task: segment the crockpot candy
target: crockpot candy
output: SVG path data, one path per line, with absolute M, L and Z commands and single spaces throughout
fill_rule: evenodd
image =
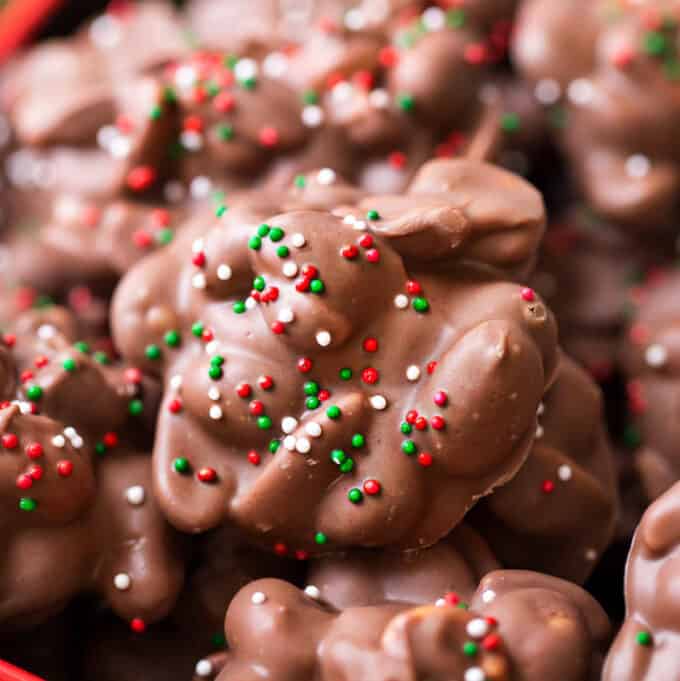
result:
M 172 523 L 184 531 L 199 532 L 227 523 L 236 523 L 261 542 L 280 551 L 324 552 L 348 546 L 422 547 L 433 544 L 453 528 L 475 501 L 512 477 L 525 461 L 536 432 L 538 406 L 556 373 L 556 332 L 552 317 L 533 291 L 505 281 L 502 271 L 522 271 L 532 259 L 545 220 L 540 196 L 530 185 L 501 169 L 471 161 L 440 161 L 424 166 L 407 195 L 365 198 L 356 208 L 332 212 L 300 210 L 264 218 L 253 212 L 226 213 L 214 227 L 184 234 L 169 248 L 144 260 L 125 277 L 114 296 L 113 322 L 116 345 L 128 360 L 165 378 L 165 394 L 159 417 L 154 455 L 155 485 L 160 503 Z
M 626 620 L 608 656 L 603 677 L 604 681 L 676 681 L 678 677 L 678 653 L 680 622 L 680 606 L 676 588 L 679 567 L 678 516 L 680 512 L 680 485 L 675 484 L 649 507 L 638 527 L 628 559 L 626 571 Z
M 316 599 L 316 593 L 303 592 L 280 580 L 261 580 L 248 585 L 234 599 L 226 615 L 225 632 L 231 648 L 228 653 L 206 660 L 193 679 L 210 678 L 249 681 L 261 678 L 263 672 L 274 681 L 328 681 L 425 678 L 437 681 L 458 678 L 468 681 L 538 681 L 549 677 L 577 681 L 596 678 L 609 631 L 608 619 L 595 601 L 577 586 L 535 573 L 500 571 L 486 576 L 468 604 L 444 596 L 434 605 L 413 606 L 395 602 L 337 610 Z M 267 632 L 267 646 L 262 646 L 262 633 Z
M 680 318 L 680 275 L 671 271 L 651 281 L 639 294 L 637 311 L 628 330 L 623 356 L 625 373 L 628 379 L 627 392 L 629 407 L 635 429 L 634 433 L 641 443 L 636 456 L 637 465 L 645 493 L 650 500 L 656 498 L 680 478 L 680 458 L 678 448 L 678 420 L 676 410 L 679 387 L 677 373 L 680 368 L 680 341 L 678 322 Z
M 242 537 L 230 527 L 205 535 L 196 542 L 193 559 L 197 566 L 188 578 L 177 604 L 167 619 L 147 628 L 141 636 L 115 617 L 97 615 L 89 625 L 89 638 L 81 643 L 85 654 L 83 678 L 88 681 L 133 681 L 140 678 L 146 681 L 187 681 L 198 663 L 210 652 L 224 650 L 224 614 L 231 600 L 239 590 L 252 580 L 266 576 L 297 580 L 301 564 L 269 553 L 264 553 L 245 544 Z
M 524 75 L 535 83 L 537 98 L 549 105 L 554 105 L 563 93 L 566 118 L 559 135 L 581 189 L 596 211 L 616 223 L 638 231 L 674 227 L 680 176 L 678 168 L 680 153 L 676 138 L 676 124 L 680 102 L 680 66 L 676 48 L 680 3 L 675 0 L 644 0 L 640 2 L 625 0 L 573 0 L 567 3 L 548 0 L 526 0 L 519 14 L 514 42 L 514 60 Z

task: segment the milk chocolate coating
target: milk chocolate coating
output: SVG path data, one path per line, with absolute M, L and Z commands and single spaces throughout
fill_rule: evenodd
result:
M 529 457 L 515 477 L 483 500 L 471 514 L 471 522 L 483 535 L 502 564 L 507 567 L 533 569 L 577 582 L 584 582 L 613 537 L 618 509 L 617 479 L 612 452 L 604 426 L 603 399 L 599 389 L 583 370 L 566 356 L 562 356 L 556 381 L 547 393 L 539 412 L 539 428 Z
M 656 228 L 673 230 L 680 179 L 678 168 L 679 153 L 675 130 L 680 100 L 675 51 L 678 3 L 673 0 L 649 0 L 612 4 L 604 0 L 574 0 L 558 3 L 547 0 L 527 0 L 519 14 L 514 44 L 515 63 L 553 102 L 555 93 L 563 92 L 566 122 L 558 136 L 570 161 L 572 171 L 589 202 L 598 213 L 633 231 L 648 232 Z
M 159 502 L 172 523 L 184 531 L 197 532 L 234 522 L 266 545 L 284 544 L 288 549 L 321 552 L 352 546 L 425 547 L 449 533 L 475 501 L 512 477 L 525 461 L 536 431 L 536 410 L 556 371 L 555 329 L 551 315 L 534 294 L 502 279 L 501 271 L 521 269 L 541 231 L 544 211 L 538 194 L 522 180 L 502 170 L 471 161 L 442 161 L 424 166 L 407 195 L 366 198 L 339 218 L 331 212 L 302 210 L 276 215 L 269 205 L 259 214 L 257 205 L 239 206 L 210 229 L 185 230 L 172 246 L 142 261 L 125 276 L 114 297 L 113 324 L 116 343 L 125 358 L 165 378 L 165 398 L 161 407 L 154 451 L 155 485 Z M 164 336 L 175 329 L 182 338 L 181 348 L 163 347 Z M 261 222 L 284 232 L 252 241 Z M 245 298 L 263 298 L 241 314 L 231 309 Z M 196 338 L 190 329 L 199 319 L 209 338 Z M 305 272 L 314 272 L 316 293 L 306 291 Z M 191 468 L 177 471 L 176 457 L 186 458 Z M 210 483 L 195 477 L 208 468 Z M 149 360 L 149 346 L 163 348 Z
M 467 609 L 450 604 L 413 606 L 393 602 L 337 610 L 302 593 L 284 581 L 261 580 L 245 587 L 236 597 L 228 609 L 225 628 L 231 651 L 212 660 L 213 672 L 221 670 L 216 679 L 246 681 L 266 676 L 274 681 L 342 681 L 346 679 L 375 680 L 425 678 L 440 681 L 452 678 L 532 681 L 551 677 L 568 680 L 596 679 L 608 630 L 607 618 L 594 600 L 575 585 L 533 573 L 502 571 L 489 574 L 480 584 Z M 267 632 L 267 646 L 263 646 L 260 638 Z
M 608 655 L 603 677 L 604 681 L 652 681 L 672 681 L 678 678 L 678 630 L 680 626 L 680 608 L 676 588 L 678 569 L 678 514 L 680 507 L 680 486 L 675 484 L 652 504 L 645 513 L 637 530 L 628 559 L 626 571 L 626 619 Z
M 664 277 L 659 277 L 640 291 L 639 306 L 628 330 L 623 355 L 624 369 L 629 380 L 627 388 L 630 412 L 641 439 L 641 445 L 635 458 L 646 496 L 652 500 L 671 487 L 680 477 L 680 458 L 678 450 L 678 422 L 676 408 L 678 396 L 677 373 L 680 367 L 680 337 L 678 330 L 680 311 L 678 296 L 680 289 L 680 276 L 671 271 Z

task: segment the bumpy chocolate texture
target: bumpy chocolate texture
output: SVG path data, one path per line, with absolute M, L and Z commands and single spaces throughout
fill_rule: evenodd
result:
M 493 104 L 485 87 L 506 50 L 514 2 L 471 2 L 447 12 L 429 3 L 409 3 L 404 15 L 399 2 L 381 23 L 358 21 L 359 9 L 350 10 L 339 23 L 325 15 L 326 7 L 316 7 L 304 35 L 287 38 L 280 26 L 285 16 L 299 16 L 299 8 L 263 2 L 258 10 L 245 3 L 213 3 L 202 8 L 216 16 L 207 20 L 225 32 L 216 51 L 190 51 L 176 38 L 180 26 L 166 9 L 162 25 L 176 23 L 168 41 L 150 40 L 146 49 L 139 46 L 147 29 L 156 6 L 132 11 L 124 22 L 108 14 L 94 22 L 87 35 L 36 49 L 15 67 L 0 95 L 10 110 L 19 141 L 25 146 L 10 158 L 10 177 L 60 190 L 100 197 L 159 189 L 165 180 L 166 196 L 178 197 L 184 183 L 200 194 L 210 182 L 233 187 L 247 183 L 286 184 L 298 173 L 326 165 L 372 190 L 389 191 L 402 188 L 422 162 L 434 155 L 456 154 L 471 141 L 475 154 L 488 154 L 499 143 L 510 143 L 522 125 L 515 112 L 503 109 L 504 89 L 499 87 Z M 241 18 L 260 15 L 268 15 L 252 37 Z M 236 36 L 219 14 L 237 10 Z
M 676 586 L 679 566 L 678 515 L 680 508 L 680 485 L 676 484 L 652 504 L 646 512 L 637 530 L 627 562 L 625 591 L 627 614 L 624 624 L 608 656 L 603 677 L 604 681 L 672 681 L 678 678 L 678 631 L 680 627 L 680 609 Z
M 559 135 L 582 190 L 596 211 L 615 222 L 640 231 L 648 231 L 657 226 L 674 227 L 680 176 L 678 165 L 680 159 L 675 131 L 680 103 L 679 64 L 676 53 L 677 31 L 680 4 L 675 0 L 644 0 L 640 2 L 597 0 L 574 0 L 570 2 L 554 2 L 550 0 L 527 0 L 519 13 L 514 43 L 514 58 L 521 71 L 536 84 L 538 98 L 553 105 L 563 92 L 567 119 Z
M 520 178 L 489 165 L 470 161 L 440 161 L 425 165 L 405 196 L 369 196 L 352 208 L 320 211 L 318 179 L 299 191 L 298 205 L 317 201 L 317 209 L 279 213 L 281 202 L 250 199 L 228 211 L 214 227 L 188 230 L 169 248 L 144 260 L 126 276 L 117 290 L 112 310 L 116 345 L 127 359 L 165 378 L 165 395 L 159 416 L 154 455 L 155 485 L 160 503 L 173 524 L 184 531 L 200 532 L 225 523 L 237 523 L 267 545 L 322 552 L 346 546 L 424 547 L 435 542 L 453 528 L 475 501 L 512 477 L 525 461 L 536 432 L 538 405 L 554 378 L 557 361 L 554 319 L 533 292 L 504 280 L 503 272 L 522 272 L 532 259 L 544 225 L 540 195 Z M 326 205 L 338 204 L 331 190 Z
M 680 365 L 680 338 L 678 334 L 680 278 L 676 273 L 669 273 L 664 277 L 658 277 L 639 292 L 637 312 L 628 330 L 623 356 L 624 368 L 628 379 L 627 392 L 630 412 L 642 443 L 635 458 L 644 489 L 649 499 L 656 498 L 680 478 L 680 453 L 678 447 L 678 421 L 676 411 L 679 385 L 678 372 Z
M 128 426 L 129 414 L 145 409 L 153 416 L 153 387 L 144 395 L 138 371 L 100 364 L 102 357 L 86 355 L 84 346 L 73 346 L 61 332 L 74 320 L 54 309 L 46 313 L 29 315 L 17 321 L 15 334 L 4 334 L 0 348 L 0 425 L 2 505 L 2 578 L 0 582 L 0 629 L 26 629 L 61 611 L 73 597 L 83 592 L 96 592 L 120 617 L 139 623 L 157 619 L 169 613 L 182 586 L 184 571 L 183 546 L 151 496 L 151 467 L 149 457 L 129 446 L 144 440 L 138 417 L 135 434 Z
M 196 679 L 215 677 L 221 681 L 252 681 L 265 675 L 273 681 L 317 681 L 430 679 L 440 681 L 456 678 L 472 681 L 535 681 L 550 678 L 580 681 L 597 679 L 609 628 L 606 616 L 596 602 L 578 587 L 556 579 L 529 572 L 498 571 L 490 574 L 480 583 L 467 608 L 456 607 L 456 601 L 443 598 L 435 605 L 412 606 L 396 602 L 360 607 L 350 607 L 340 612 L 314 598 L 316 593 L 302 592 L 283 581 L 262 580 L 249 585 L 237 595 L 228 610 L 224 629 L 232 650 L 197 667 Z M 267 645 L 263 646 L 261 636 L 267 631 Z

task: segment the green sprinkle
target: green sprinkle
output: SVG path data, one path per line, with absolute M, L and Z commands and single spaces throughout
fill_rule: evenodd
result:
M 164 90 L 163 95 L 163 100 L 168 103 L 173 103 L 177 101 L 176 91 L 171 87 L 167 86 Z
M 452 9 L 447 12 L 447 25 L 452 28 L 461 28 L 465 23 L 465 12 L 460 9 Z
M 330 419 L 334 420 L 338 419 L 341 415 L 341 412 L 340 408 L 335 405 L 332 405 L 326 410 L 326 414 Z
M 220 91 L 220 86 L 214 81 L 210 81 L 206 86 L 206 90 L 208 95 L 212 98 L 216 96 Z
M 314 396 L 318 394 L 319 390 L 319 386 L 317 382 L 313 381 L 307 381 L 304 385 L 304 391 L 306 395 Z
M 40 400 L 43 395 L 43 390 L 40 386 L 36 385 L 31 385 L 33 386 L 28 387 L 26 391 L 26 395 L 29 400 L 33 402 Z
M 294 183 L 295 187 L 300 188 L 304 188 L 306 185 L 306 179 L 304 175 L 297 175 L 294 179 Z
M 520 129 L 521 125 L 521 120 L 518 114 L 509 112 L 506 112 L 501 117 L 500 126 L 503 131 L 507 133 L 512 133 L 516 132 Z
M 156 105 L 151 108 L 149 115 L 150 120 L 159 120 L 162 114 L 162 108 L 158 105 Z
M 90 352 L 90 347 L 86 342 L 82 341 L 79 341 L 74 344 L 74 348 L 80 352 L 84 354 L 86 354 Z
M 412 302 L 412 306 L 415 311 L 419 313 L 426 313 L 429 309 L 429 303 L 426 298 L 420 297 L 415 297 Z
M 363 493 L 357 488 L 351 488 L 348 493 L 348 498 L 351 503 L 356 504 L 360 503 L 363 499 Z
M 369 210 L 366 215 L 367 219 L 371 221 L 376 221 L 380 219 L 380 214 L 375 210 Z
M 215 633 L 211 638 L 211 643 L 217 648 L 221 648 L 226 646 L 226 637 L 221 633 Z
M 280 441 L 275 439 L 274 439 L 269 442 L 268 449 L 270 453 L 276 453 L 278 450 L 280 446 Z
M 303 103 L 309 105 L 313 105 L 319 103 L 319 96 L 317 92 L 313 90 L 308 90 L 303 93 L 302 98 Z
M 397 106 L 403 111 L 408 113 L 413 111 L 415 106 L 415 100 L 413 96 L 409 94 L 401 94 L 397 95 L 396 102 Z
M 145 349 L 145 355 L 148 359 L 152 360 L 156 360 L 160 359 L 161 355 L 161 350 L 159 346 L 155 344 L 149 344 Z
M 249 78 L 241 80 L 240 84 L 243 88 L 247 90 L 254 90 L 257 84 L 257 80 L 254 76 Z
M 196 337 L 201 337 L 203 333 L 204 329 L 204 326 L 202 322 L 196 322 L 192 324 L 191 331 L 192 335 Z
M 410 434 L 413 430 L 411 425 L 410 424 L 406 422 L 402 422 L 400 428 L 401 432 L 404 434 Z
M 272 426 L 272 422 L 269 416 L 264 415 L 257 418 L 257 425 L 259 429 L 264 430 L 269 430 Z
M 290 252 L 288 247 L 284 245 L 280 245 L 277 249 L 276 253 L 279 258 L 284 258 L 288 257 Z
M 234 130 L 232 126 L 227 124 L 223 124 L 218 126 L 217 131 L 218 138 L 223 142 L 227 142 L 232 140 L 234 136 Z
M 258 291 L 263 291 L 266 285 L 265 279 L 261 276 L 257 276 L 253 281 L 253 288 Z
M 639 430 L 634 424 L 629 424 L 624 430 L 623 436 L 625 445 L 630 449 L 634 449 L 640 446 L 642 439 L 641 434 Z
M 456 605 L 457 609 L 468 610 L 470 605 L 464 602 L 461 602 Z
M 179 346 L 181 342 L 181 338 L 179 332 L 176 330 L 169 330 L 164 336 L 164 340 L 166 344 L 170 347 L 175 347 Z
M 667 41 L 663 34 L 653 31 L 649 31 L 643 37 L 643 43 L 642 48 L 646 54 L 657 57 L 663 55 L 667 48 Z
M 340 464 L 339 468 L 342 473 L 349 473 L 353 470 L 354 466 L 354 461 L 352 458 L 348 458 Z
M 134 399 L 129 402 L 128 406 L 128 410 L 131 415 L 136 416 L 140 415 L 143 411 L 144 407 L 143 402 L 139 399 Z
M 65 371 L 71 372 L 75 371 L 77 367 L 76 363 L 74 359 L 70 357 L 68 357 L 63 361 L 62 366 Z
M 365 444 L 365 438 L 362 434 L 358 433 L 353 435 L 351 440 L 351 444 L 353 448 L 362 448 Z
M 652 644 L 652 638 L 650 633 L 646 631 L 639 631 L 636 636 L 636 641 L 638 645 L 644 646 L 648 646 Z
M 412 440 L 404 440 L 402 443 L 401 448 L 404 453 L 408 455 L 414 455 L 417 451 L 417 447 Z
M 245 312 L 246 310 L 246 306 L 244 301 L 236 301 L 233 305 L 233 311 L 237 314 L 241 314 Z
M 218 380 L 222 378 L 223 374 L 222 369 L 218 366 L 213 365 L 209 368 L 208 372 L 209 376 L 212 380 Z
M 328 540 L 326 535 L 322 532 L 317 532 L 315 535 L 315 543 L 319 545 L 324 545 L 326 544 Z
M 33 499 L 29 497 L 22 497 L 19 501 L 19 506 L 20 510 L 27 512 L 31 512 L 35 510 L 37 506 L 37 502 Z
M 239 60 L 237 56 L 235 55 L 226 55 L 224 59 L 224 64 L 228 69 L 233 70 L 235 66 L 238 62 Z
M 227 210 L 227 206 L 223 204 L 220 204 L 216 209 L 215 213 L 216 217 L 220 218 L 221 217 L 225 214 Z
M 174 235 L 173 231 L 168 228 L 163 228 L 157 233 L 156 238 L 157 242 L 163 245 L 167 245 L 173 241 Z
M 102 442 L 97 442 L 95 445 L 95 452 L 100 455 L 102 455 L 106 453 L 107 449 L 106 445 Z
M 272 227 L 269 235 L 270 239 L 274 242 L 280 241 L 285 235 L 284 230 L 278 227 Z
M 351 369 L 349 368 L 341 368 L 339 372 L 339 376 L 341 380 L 346 381 L 350 380 L 352 377 L 353 373 Z
M 210 360 L 210 364 L 213 366 L 217 366 L 219 367 L 223 365 L 225 361 L 224 357 L 220 355 L 214 355 Z
M 320 401 L 318 397 L 314 396 L 311 396 L 306 399 L 305 403 L 307 409 L 312 410 L 317 409 L 320 405 Z
M 260 250 L 262 242 L 260 237 L 258 236 L 254 236 L 249 239 L 248 245 L 250 249 L 255 250 Z
M 336 449 L 331 452 L 330 459 L 336 463 L 336 464 L 340 465 L 347 460 L 347 456 L 344 450 Z
M 190 470 L 190 465 L 188 459 L 183 457 L 179 457 L 174 459 L 173 463 L 173 467 L 174 471 L 181 474 L 187 474 Z
M 670 80 L 676 80 L 680 79 L 680 61 L 674 58 L 666 60 L 663 66 L 665 76 Z
M 465 656 L 470 657 L 474 657 L 478 652 L 478 646 L 474 642 L 468 641 L 463 644 L 463 652 Z
M 257 235 L 263 238 L 269 235 L 271 230 L 270 226 L 265 223 L 261 223 L 263 224 L 260 224 L 257 230 Z
M 98 363 L 103 365 L 107 365 L 110 363 L 110 359 L 106 353 L 102 351 L 96 351 L 93 355 L 94 360 Z
M 325 285 L 322 280 L 318 279 L 313 279 L 310 283 L 310 289 L 314 294 L 319 294 L 323 293 L 325 289 Z

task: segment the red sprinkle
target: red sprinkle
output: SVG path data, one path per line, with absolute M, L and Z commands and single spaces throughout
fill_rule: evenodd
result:
M 418 412 L 415 410 L 409 410 L 406 415 L 405 418 L 406 422 L 412 425 L 413 425 L 418 417 Z
M 124 378 L 126 382 L 130 383 L 137 384 L 141 383 L 143 377 L 140 369 L 136 368 L 127 368 L 124 373 Z
M 441 390 L 434 393 L 433 399 L 434 403 L 438 406 L 443 407 L 447 405 L 448 401 L 448 397 L 446 391 Z
M 40 480 L 43 476 L 43 470 L 42 466 L 38 465 L 34 465 L 29 469 L 28 473 L 34 481 Z
M 403 152 L 399 151 L 395 151 L 389 154 L 388 159 L 390 166 L 398 170 L 403 169 L 406 165 L 407 161 L 407 157 Z
M 373 479 L 369 479 L 363 482 L 363 490 L 367 495 L 372 496 L 379 494 L 381 490 L 381 484 L 377 480 Z
M 62 477 L 70 477 L 73 471 L 73 463 L 67 460 L 63 460 L 58 462 L 56 467 L 58 475 Z
M 369 234 L 363 234 L 358 240 L 359 245 L 363 248 L 370 248 L 374 243 L 373 237 Z
M 429 467 L 433 464 L 433 459 L 432 455 L 428 452 L 420 452 L 417 457 L 418 462 L 421 466 L 425 467 Z
M 137 166 L 130 171 L 127 176 L 127 186 L 133 191 L 143 191 L 152 186 L 156 179 L 157 175 L 154 167 L 148 166 Z
M 380 258 L 380 252 L 376 249 L 369 249 L 366 253 L 366 259 L 371 263 L 375 263 L 379 262 Z
M 413 280 L 409 280 L 406 284 L 406 291 L 411 295 L 416 295 L 422 292 L 422 288 L 418 281 Z
M 398 51 L 393 47 L 389 46 L 381 49 L 379 53 L 379 61 L 382 66 L 386 68 L 390 68 L 395 66 L 398 63 L 399 57 Z
M 146 629 L 146 624 L 144 620 L 140 618 L 133 618 L 130 623 L 130 628 L 133 632 L 138 633 L 144 633 Z
M 222 113 L 226 113 L 232 111 L 235 105 L 235 100 L 234 96 L 230 93 L 222 92 L 215 96 L 213 101 L 213 105 L 218 112 Z
M 34 361 L 34 363 L 37 368 L 42 368 L 47 365 L 49 361 L 47 357 L 43 355 L 37 357 Z
M 551 493 L 555 490 L 555 485 L 553 481 L 549 480 L 545 480 L 542 484 L 542 491 L 547 494 Z
M 379 378 L 379 371 L 372 367 L 369 367 L 362 370 L 361 376 L 363 381 L 368 384 L 374 384 L 378 382 Z
M 190 115 L 184 118 L 183 125 L 184 130 L 188 130 L 196 132 L 202 132 L 204 126 L 203 121 L 199 116 L 195 115 Z
M 316 278 L 318 274 L 318 268 L 313 265 L 307 264 L 301 268 L 301 273 L 303 277 L 311 279 Z
M 15 345 L 16 341 L 16 335 L 12 334 L 3 334 L 2 338 L 4 342 L 8 347 L 12 347 Z
M 33 479 L 29 475 L 23 474 L 18 477 L 16 481 L 16 485 L 19 489 L 26 490 L 32 487 L 33 483 Z
M 433 374 L 437 366 L 437 361 L 432 361 L 427 364 L 427 371 L 429 375 Z
M 286 556 L 288 552 L 288 550 L 287 546 L 283 543 L 278 542 L 274 545 L 273 549 L 276 554 L 280 556 Z
M 264 405 L 261 401 L 257 400 L 253 400 L 249 405 L 249 411 L 251 415 L 258 416 L 264 414 Z
M 420 431 L 428 429 L 427 428 L 427 420 L 424 416 L 419 416 L 416 420 L 414 424 L 415 428 Z
M 170 412 L 175 414 L 181 412 L 182 408 L 182 403 L 180 399 L 173 399 L 168 405 L 168 409 Z
M 460 598 L 457 593 L 453 592 L 448 593 L 443 596 L 445 603 L 452 606 L 456 606 L 460 602 Z
M 4 434 L 0 440 L 4 448 L 9 449 L 15 449 L 18 445 L 18 436 L 12 433 Z
M 261 463 L 261 456 L 255 450 L 251 450 L 248 454 L 247 456 L 248 460 L 252 465 L 257 466 Z
M 110 448 L 117 446 L 119 440 L 118 435 L 114 432 L 106 432 L 103 437 L 103 441 L 106 446 Z
M 364 351 L 372 353 L 378 350 L 378 340 L 372 337 L 367 337 L 363 342 L 363 347 Z
M 192 264 L 197 267 L 203 267 L 206 262 L 206 257 L 204 252 L 200 251 L 193 255 L 192 260 Z
M 39 443 L 35 442 L 27 445 L 25 449 L 26 456 L 31 459 L 35 459 L 39 458 L 43 455 L 44 451 L 42 445 Z
M 326 389 L 321 389 L 318 394 L 318 397 L 321 402 L 327 401 L 330 397 L 331 395 L 330 391 Z
M 279 140 L 279 134 L 276 128 L 268 126 L 261 129 L 259 133 L 259 140 L 261 145 L 269 148 L 274 147 L 278 144 Z
M 274 382 L 271 376 L 261 376 L 258 380 L 258 384 L 261 389 L 266 390 L 271 390 L 274 386 Z
M 439 415 L 431 416 L 430 423 L 433 429 L 438 430 L 443 430 L 445 426 L 445 421 L 443 417 Z
M 217 472 L 212 468 L 208 467 L 204 467 L 197 472 L 197 476 L 198 480 L 204 483 L 209 483 L 213 482 L 217 480 Z
M 241 383 L 236 386 L 236 392 L 239 397 L 244 398 L 248 398 L 251 394 L 251 388 L 249 384 L 245 383 Z
M 357 247 L 354 245 L 348 245 L 341 248 L 340 252 L 343 257 L 349 260 L 353 260 L 357 257 L 359 252 Z
M 285 326 L 283 322 L 276 320 L 278 321 L 274 321 L 271 325 L 271 329 L 273 333 L 278 335 L 283 334 L 285 330 Z
M 308 373 L 311 369 L 313 364 L 311 358 L 300 358 L 297 362 L 297 366 L 298 370 L 302 373 Z
M 521 289 L 520 295 L 522 299 L 527 302 L 532 302 L 537 298 L 533 289 L 528 287 L 525 287 Z
M 485 650 L 490 651 L 496 650 L 500 647 L 501 643 L 501 638 L 497 633 L 492 633 L 484 637 L 482 641 L 482 646 Z

